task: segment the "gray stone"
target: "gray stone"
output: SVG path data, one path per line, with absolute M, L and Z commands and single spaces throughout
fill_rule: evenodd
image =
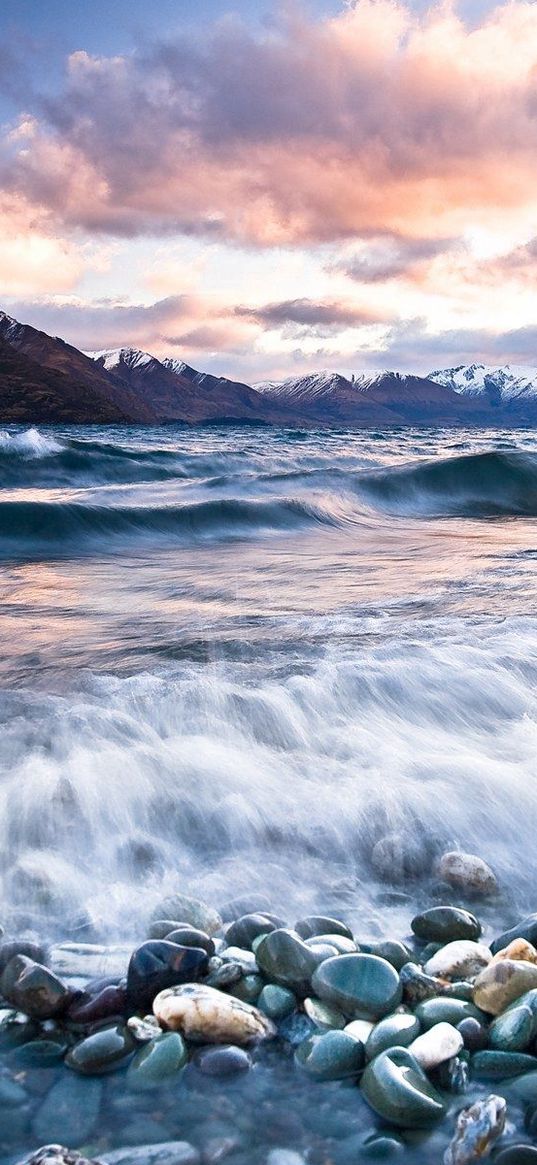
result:
M 374 1020 L 379 1019 L 394 1009 L 401 1001 L 402 992 L 399 976 L 391 964 L 373 955 L 357 953 L 329 959 L 323 962 L 315 972 L 312 978 L 312 986 L 316 994 L 322 999 L 333 1005 L 350 1017 Z

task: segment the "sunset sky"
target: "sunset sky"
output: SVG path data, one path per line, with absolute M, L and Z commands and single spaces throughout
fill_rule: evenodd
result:
M 394 0 L 306 0 L 302 3 L 240 0 L 5 0 L 0 5 L 0 307 L 87 350 L 129 344 L 252 382 L 327 367 L 345 371 L 377 366 L 423 372 L 472 360 L 537 364 L 537 3 L 401 3 Z

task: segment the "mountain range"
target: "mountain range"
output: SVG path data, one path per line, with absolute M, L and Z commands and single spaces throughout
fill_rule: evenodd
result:
M 52 337 L 0 311 L 0 423 L 114 423 L 253 424 L 297 426 L 386 426 L 416 424 L 447 425 L 475 424 L 494 425 L 537 425 L 537 367 L 521 366 L 489 367 L 478 363 L 433 371 L 425 376 L 388 371 L 365 371 L 345 376 L 337 372 L 324 371 L 278 382 L 263 382 L 252 385 L 198 371 L 173 357 L 162 360 L 132 347 L 84 353 L 58 337 Z

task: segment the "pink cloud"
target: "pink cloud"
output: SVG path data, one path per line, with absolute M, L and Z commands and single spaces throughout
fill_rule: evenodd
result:
M 1 170 L 5 188 L 50 211 L 59 223 L 118 235 L 181 232 L 228 238 L 261 246 L 318 243 L 385 231 L 417 238 L 440 238 L 460 232 L 461 224 L 533 206 L 537 139 L 537 6 L 517 0 L 499 7 L 470 29 L 443 3 L 420 17 L 396 0 L 361 0 L 335 18 L 322 20 L 296 15 L 271 33 L 254 33 L 233 20 L 221 23 L 202 40 L 183 40 L 157 45 L 130 58 L 95 59 L 81 51 L 70 58 L 64 93 L 35 111 L 37 126 L 31 140 L 7 145 Z

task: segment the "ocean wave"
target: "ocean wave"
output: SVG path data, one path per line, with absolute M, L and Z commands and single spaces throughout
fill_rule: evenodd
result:
M 358 491 L 369 503 L 382 511 L 409 516 L 457 516 L 475 518 L 510 516 L 537 516 L 537 455 L 514 450 L 507 452 L 494 451 L 412 463 L 371 472 L 358 480 Z
M 175 505 L 146 506 L 102 506 L 70 501 L 26 500 L 0 501 L 0 543 L 21 547 L 30 552 L 42 548 L 42 544 L 83 548 L 129 536 L 167 537 L 187 541 L 201 539 L 227 540 L 281 531 L 295 531 L 316 524 L 332 526 L 337 525 L 337 517 L 328 510 L 293 498 L 268 501 L 223 498 Z
M 11 433 L 7 431 L 0 431 L 0 465 L 3 461 L 16 459 L 31 460 L 45 458 L 63 451 L 66 447 L 52 437 L 39 432 L 36 428 L 33 427 L 23 432 Z

